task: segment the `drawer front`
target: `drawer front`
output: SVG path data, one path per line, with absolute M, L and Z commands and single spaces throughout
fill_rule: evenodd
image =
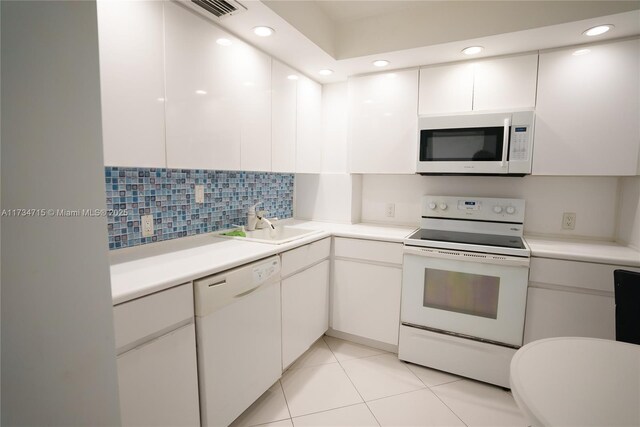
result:
M 340 257 L 357 259 L 395 264 L 401 265 L 403 261 L 403 245 L 399 243 L 382 242 L 369 240 L 342 238 L 335 238 L 335 256 Z
M 604 264 L 599 264 L 586 262 L 539 258 L 531 258 L 530 274 L 529 278 L 530 282 L 588 289 L 614 293 L 614 284 L 613 271 L 617 269 L 622 269 L 634 271 L 640 271 L 638 268 L 626 267 Z
M 281 276 L 284 277 L 288 276 L 295 272 L 305 268 L 322 260 L 329 257 L 330 251 L 331 238 L 326 238 L 319 241 L 282 253 L 282 259 Z
M 145 337 L 151 336 L 172 326 L 193 318 L 193 290 L 191 282 L 179 286 L 125 303 L 114 306 L 114 321 L 116 348 L 120 349 L 134 343 L 141 343 Z

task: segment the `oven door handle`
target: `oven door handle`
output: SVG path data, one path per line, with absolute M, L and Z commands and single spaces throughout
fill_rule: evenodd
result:
M 497 265 L 519 267 L 524 267 L 528 268 L 531 260 L 527 257 L 522 257 L 503 255 L 472 252 L 453 250 L 404 246 L 404 254 L 414 255 L 427 258 L 435 258 L 459 261 L 472 262 Z
M 511 121 L 510 118 L 505 118 L 504 121 L 503 144 L 502 155 L 501 166 L 503 169 L 506 165 L 508 146 Z

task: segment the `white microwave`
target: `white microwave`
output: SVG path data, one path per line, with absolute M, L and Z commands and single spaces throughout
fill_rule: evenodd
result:
M 531 173 L 534 123 L 534 111 L 512 111 L 500 113 L 472 113 L 442 116 L 420 116 L 419 121 L 419 135 L 417 173 L 427 175 L 501 175 L 522 176 Z

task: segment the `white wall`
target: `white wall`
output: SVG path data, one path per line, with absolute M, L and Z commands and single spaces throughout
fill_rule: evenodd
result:
M 617 199 L 617 188 L 618 178 L 614 177 L 476 177 L 400 175 L 364 175 L 363 179 L 362 202 L 362 221 L 384 223 L 411 225 L 418 226 L 420 215 L 420 197 L 425 194 L 460 196 L 521 198 L 526 199 L 526 209 L 525 232 L 529 234 L 540 234 L 614 240 L 616 231 Z M 561 230 L 562 212 L 573 212 L 577 214 L 575 231 Z M 395 218 L 385 217 L 385 207 L 388 202 L 395 203 Z
M 113 321 L 107 250 L 107 222 L 105 217 L 6 217 L 2 217 L 2 286 L 1 315 L 2 425 L 120 425 Z M 100 106 L 96 2 L 2 1 L 1 5 L 2 103 L 1 203 L 3 209 L 33 208 L 54 209 L 105 208 Z
M 625 177 L 620 179 L 620 205 L 618 221 L 617 240 L 621 243 L 626 244 L 640 250 L 640 176 L 634 177 Z
M 340 174 L 297 174 L 295 178 L 294 203 L 294 215 L 296 219 L 314 220 L 347 223 L 360 223 L 361 206 L 362 177 L 358 175 Z

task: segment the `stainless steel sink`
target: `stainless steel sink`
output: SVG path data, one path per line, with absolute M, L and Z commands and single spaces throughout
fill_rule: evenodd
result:
M 280 226 L 276 225 L 274 230 L 267 228 L 259 229 L 252 231 L 245 231 L 247 237 L 231 236 L 227 236 L 220 233 L 218 236 L 223 237 L 260 243 L 279 244 L 283 244 L 314 234 L 322 232 L 319 230 L 313 230 L 288 226 Z

